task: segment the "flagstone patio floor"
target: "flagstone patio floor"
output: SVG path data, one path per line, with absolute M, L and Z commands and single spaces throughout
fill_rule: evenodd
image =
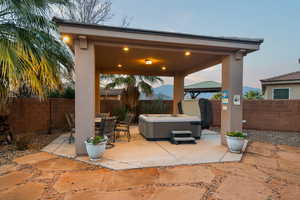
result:
M 41 199 L 54 200 L 78 200 L 85 199 L 94 200 L 98 199 L 105 200 L 164 200 L 168 199 L 177 200 L 297 200 L 300 196 L 300 148 L 294 147 L 257 142 L 249 143 L 241 162 L 200 164 L 187 166 L 165 167 L 122 170 L 112 170 L 43 152 L 31 154 L 17 158 L 10 164 L 0 166 L 0 200 L 36 200 Z

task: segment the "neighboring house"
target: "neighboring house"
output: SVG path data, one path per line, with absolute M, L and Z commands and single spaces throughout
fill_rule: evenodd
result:
M 298 72 L 294 72 L 274 77 L 266 79 L 261 80 L 263 94 L 265 99 L 300 99 L 300 71 L 296 71 Z
M 120 100 L 121 98 L 121 96 L 123 89 L 109 89 L 101 88 L 100 91 L 100 100 L 104 99 L 108 100 L 106 99 L 113 100 Z

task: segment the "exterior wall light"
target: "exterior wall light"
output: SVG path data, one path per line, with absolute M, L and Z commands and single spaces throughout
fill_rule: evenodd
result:
M 62 38 L 63 42 L 68 43 L 70 43 L 71 39 L 68 35 L 64 35 Z
M 117 67 L 119 68 L 123 67 L 122 64 L 118 64 Z
M 167 69 L 164 65 L 161 69 L 164 71 Z
M 129 50 L 129 48 L 127 47 L 123 47 L 123 51 L 128 52 Z

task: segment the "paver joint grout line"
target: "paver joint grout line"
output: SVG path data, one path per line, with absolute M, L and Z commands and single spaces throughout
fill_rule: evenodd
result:
M 177 157 L 170 152 L 165 148 L 157 142 L 155 142 L 159 147 L 165 151 L 174 158 L 177 159 Z

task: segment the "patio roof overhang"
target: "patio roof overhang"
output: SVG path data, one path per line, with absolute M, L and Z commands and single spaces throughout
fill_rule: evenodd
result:
M 228 37 L 216 37 L 167 32 L 115 27 L 99 25 L 76 23 L 54 18 L 54 21 L 58 24 L 60 33 L 64 36 L 68 36 L 75 40 L 83 37 L 94 41 L 96 58 L 95 63 L 97 69 L 100 73 L 113 74 L 134 74 L 145 75 L 168 76 L 173 76 L 177 74 L 182 74 L 186 75 L 209 67 L 221 63 L 224 56 L 230 55 L 239 52 L 245 55 L 251 52 L 258 50 L 260 45 L 264 41 L 261 39 L 255 39 Z M 145 59 L 151 59 L 152 65 L 145 65 Z M 129 48 L 128 52 L 123 51 L 124 46 Z M 184 56 L 187 51 L 192 54 L 189 56 Z M 70 46 L 74 46 L 71 41 Z M 122 64 L 122 68 L 117 66 Z M 165 70 L 161 69 L 165 66 Z

